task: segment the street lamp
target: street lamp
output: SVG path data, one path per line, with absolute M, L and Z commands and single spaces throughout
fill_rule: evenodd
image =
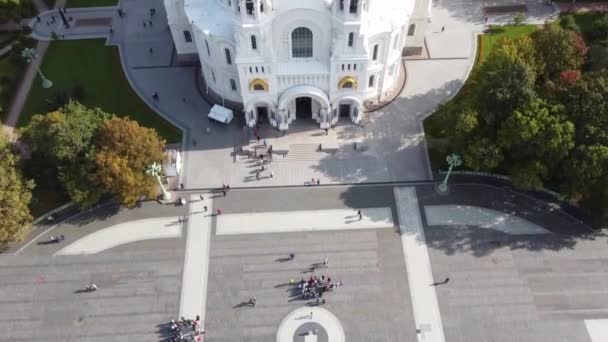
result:
M 32 63 L 34 65 L 38 72 L 42 80 L 42 87 L 46 89 L 52 87 L 53 83 L 48 79 L 44 76 L 39 67 L 36 63 L 35 60 L 38 56 L 35 49 L 33 48 L 24 48 L 21 53 L 22 58 L 24 58 L 28 63 Z
M 454 153 L 452 153 L 446 157 L 446 160 L 449 165 L 449 168 L 447 173 L 446 176 L 443 181 L 438 187 L 438 189 L 442 192 L 447 192 L 448 188 L 447 182 L 451 173 L 453 168 L 461 165 L 462 164 L 462 160 L 460 156 Z
M 171 194 L 168 192 L 166 190 L 162 184 L 160 177 L 161 169 L 161 165 L 157 164 L 159 163 L 154 162 L 153 164 L 149 165 L 146 171 L 147 174 L 152 176 L 156 178 L 161 189 L 163 194 L 163 200 L 167 201 L 171 199 Z

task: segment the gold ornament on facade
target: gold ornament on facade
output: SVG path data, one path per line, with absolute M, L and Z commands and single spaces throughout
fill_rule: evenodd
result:
M 251 80 L 249 84 L 249 88 L 251 92 L 258 91 L 263 91 L 268 92 L 269 88 L 268 83 L 263 79 L 257 78 L 252 80 Z
M 350 76 L 345 76 L 339 81 L 338 88 L 341 89 L 356 89 L 357 87 L 357 82 L 356 77 Z

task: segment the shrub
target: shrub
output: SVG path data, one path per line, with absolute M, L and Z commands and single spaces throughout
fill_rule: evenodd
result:
M 525 21 L 526 17 L 524 13 L 523 12 L 519 12 L 514 16 L 513 21 L 515 25 L 519 25 L 523 23 Z
M 576 23 L 575 19 L 573 15 L 570 14 L 565 16 L 560 19 L 560 24 L 564 29 L 571 30 L 576 32 L 580 32 L 580 28 L 579 27 Z

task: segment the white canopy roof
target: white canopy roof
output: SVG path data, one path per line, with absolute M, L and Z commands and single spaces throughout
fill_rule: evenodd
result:
M 230 123 L 234 116 L 232 110 L 229 109 L 218 105 L 214 105 L 210 111 L 208 115 L 208 117 L 215 120 L 226 124 Z

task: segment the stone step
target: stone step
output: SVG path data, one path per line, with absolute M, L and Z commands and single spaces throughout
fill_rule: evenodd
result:
M 292 161 L 318 161 L 329 155 L 319 150 L 319 144 L 293 144 L 289 146 L 289 151 L 285 157 L 286 158 L 274 158 L 273 161 L 287 162 Z

